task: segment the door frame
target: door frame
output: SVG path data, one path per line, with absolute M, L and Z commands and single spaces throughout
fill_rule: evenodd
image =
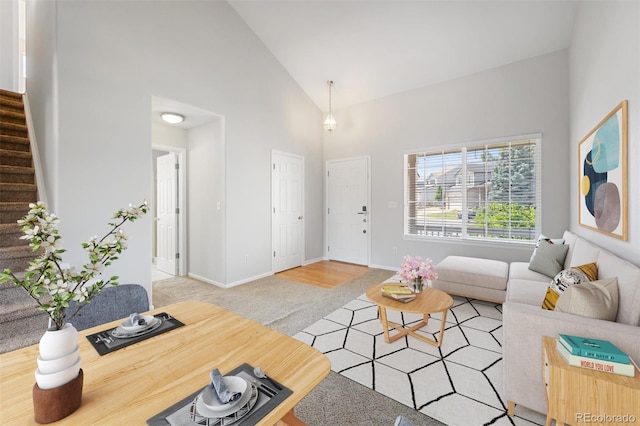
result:
M 304 228 L 306 220 L 305 209 L 305 198 L 306 193 L 305 188 L 305 162 L 304 156 L 283 151 L 279 151 L 276 149 L 272 149 L 269 167 L 270 168 L 271 198 L 271 206 L 269 210 L 269 215 L 271 218 L 271 249 L 269 256 L 271 257 L 271 274 L 274 270 L 273 265 L 273 257 L 270 253 L 273 252 L 273 210 L 275 206 L 273 198 L 273 159 L 274 155 L 283 155 L 299 159 L 302 164 L 302 183 L 300 188 L 301 194 L 300 205 L 302 209 L 302 220 L 300 236 L 300 253 L 302 253 L 302 262 L 300 266 L 304 265 L 305 255 L 306 232 Z
M 187 246 L 186 242 L 187 218 L 187 196 L 186 169 L 187 165 L 186 156 L 186 149 L 167 145 L 153 144 L 151 150 L 156 150 L 172 152 L 176 154 L 179 166 L 178 173 L 178 185 L 177 189 L 178 197 L 178 204 L 179 211 L 177 229 L 178 229 L 177 242 L 177 246 L 180 256 L 177 263 L 178 273 L 176 276 L 187 276 L 187 271 L 186 267 L 187 263 Z M 157 182 L 154 182 L 154 191 L 156 190 Z M 154 217 L 153 226 L 156 226 Z
M 366 160 L 367 168 L 367 205 L 369 211 L 367 215 L 368 224 L 367 243 L 367 266 L 371 265 L 371 237 L 373 226 L 373 215 L 371 201 L 371 159 L 370 155 L 342 158 L 325 161 L 325 168 L 324 176 L 325 196 L 324 217 L 325 229 L 325 238 L 323 251 L 324 255 L 324 260 L 329 260 L 330 258 L 328 250 L 330 233 L 329 226 L 329 168 L 330 164 L 347 161 L 360 160 Z
M 273 184 L 273 174 L 272 169 L 274 162 L 274 155 L 290 156 L 298 159 L 302 162 L 301 176 L 302 174 L 301 191 L 301 206 L 302 214 L 300 238 L 302 262 L 300 266 L 304 265 L 306 256 L 305 254 L 306 238 L 305 225 L 306 221 L 305 200 L 306 196 L 305 181 L 305 157 L 301 155 L 295 154 L 288 152 L 272 149 L 270 160 L 270 188 L 271 192 L 270 221 L 270 239 L 271 243 L 270 256 L 272 261 L 271 264 L 271 272 L 274 273 L 273 260 L 272 252 L 273 252 L 274 237 L 273 228 L 274 224 L 273 215 L 273 211 L 275 207 L 274 203 Z

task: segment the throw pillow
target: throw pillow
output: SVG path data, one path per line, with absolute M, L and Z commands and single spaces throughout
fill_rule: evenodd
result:
M 581 270 L 577 268 L 572 268 L 563 270 L 558 273 L 548 287 L 544 300 L 542 304 L 542 308 L 548 310 L 554 310 L 558 299 L 565 290 L 570 287 L 583 282 L 588 282 L 589 280 L 586 274 Z
M 539 246 L 541 241 L 545 241 L 550 243 L 552 244 L 556 244 L 560 245 L 564 244 L 565 240 L 560 238 L 558 239 L 554 239 L 547 237 L 543 234 L 540 234 L 536 242 L 536 244 L 533 252 L 530 258 L 530 262 L 532 261 Z
M 598 278 L 598 271 L 597 264 L 595 263 L 588 263 L 590 264 L 586 264 L 578 266 L 573 266 L 570 268 L 574 269 L 578 269 L 584 273 L 588 278 L 588 281 L 596 281 Z
M 563 269 L 564 261 L 570 245 L 565 245 L 553 244 L 546 241 L 540 241 L 540 244 L 535 253 L 529 265 L 528 269 L 541 273 L 550 277 L 554 277 L 559 272 Z
M 559 296 L 554 310 L 586 317 L 606 320 L 615 321 L 617 315 L 619 294 L 618 289 L 617 278 L 614 277 L 597 281 L 583 283 L 570 287 Z

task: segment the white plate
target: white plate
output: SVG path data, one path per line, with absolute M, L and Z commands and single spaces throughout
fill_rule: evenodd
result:
M 212 418 L 221 418 L 229 416 L 233 414 L 244 406 L 249 402 L 255 385 L 249 384 L 239 399 L 231 403 L 230 407 L 221 411 L 216 411 L 209 408 L 205 405 L 203 396 L 205 392 L 209 387 L 205 388 L 202 393 L 200 393 L 196 399 L 196 410 L 199 415 Z
M 151 324 L 149 324 L 144 328 L 138 331 L 132 332 L 124 330 L 121 326 L 119 326 L 110 332 L 111 336 L 117 338 L 131 338 L 140 336 L 148 333 L 158 328 L 162 323 L 162 319 L 156 317 L 152 317 Z
M 151 326 L 155 317 L 148 315 L 140 315 L 139 318 L 145 320 L 145 324 L 141 325 L 137 324 L 131 324 L 130 319 L 125 319 L 120 326 L 125 332 L 136 332 L 141 331 Z

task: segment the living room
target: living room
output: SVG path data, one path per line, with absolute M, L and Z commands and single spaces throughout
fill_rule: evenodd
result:
M 225 231 L 222 239 L 211 233 L 206 247 L 222 266 L 212 274 L 203 274 L 194 263 L 190 272 L 229 287 L 272 274 L 270 171 L 272 150 L 295 153 L 305 158 L 305 262 L 326 258 L 324 187 L 325 161 L 366 156 L 371 160 L 370 267 L 397 269 L 405 254 L 419 254 L 439 261 L 448 255 L 494 258 L 508 262 L 529 260 L 533 246 L 466 244 L 403 237 L 403 208 L 404 194 L 403 154 L 417 150 L 538 133 L 542 135 L 542 192 L 541 233 L 559 238 L 566 229 L 633 263 L 640 259 L 640 220 L 634 212 L 640 202 L 640 193 L 634 185 L 640 181 L 640 171 L 632 161 L 639 158 L 640 78 L 640 7 L 633 1 L 578 2 L 568 45 L 561 49 L 420 88 L 333 110 L 339 128 L 330 134 L 321 129 L 325 113 L 316 105 L 227 2 L 27 2 L 27 50 L 29 54 L 27 87 L 41 153 L 50 208 L 63 219 L 61 231 L 68 243 L 70 264 L 80 263 L 84 255 L 76 243 L 95 233 L 113 209 L 151 197 L 152 97 L 163 96 L 224 116 L 225 142 L 224 156 L 211 159 L 211 167 L 224 170 L 221 214 L 211 214 L 210 222 Z M 625 242 L 580 226 L 578 218 L 578 142 L 624 99 L 628 100 L 628 238 Z M 132 228 L 129 251 L 110 271 L 151 290 L 152 223 Z M 335 76 L 334 97 L 337 101 L 341 83 Z M 207 237 L 211 228 L 198 231 Z M 324 79 L 317 84 L 327 90 Z

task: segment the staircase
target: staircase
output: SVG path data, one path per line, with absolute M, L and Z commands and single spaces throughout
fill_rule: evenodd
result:
M 24 271 L 34 255 L 26 240 L 21 240 L 22 233 L 17 221 L 26 215 L 29 209 L 29 203 L 36 202 L 38 197 L 29 138 L 22 95 L 0 89 L 0 271 L 9 268 L 15 273 Z M 37 309 L 37 303 L 30 298 L 24 290 L 9 283 L 0 284 L 0 353 L 16 349 L 37 342 L 47 328 L 48 315 Z

